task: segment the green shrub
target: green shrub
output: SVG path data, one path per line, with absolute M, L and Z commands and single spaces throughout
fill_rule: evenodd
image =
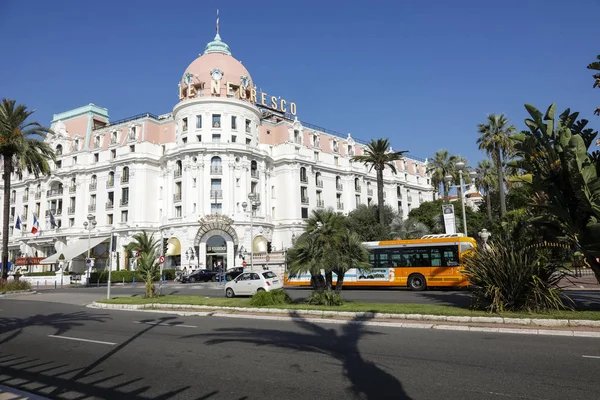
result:
M 45 272 L 32 272 L 23 274 L 23 276 L 33 277 L 36 276 L 55 276 L 55 272 L 53 271 L 47 271 Z
M 326 290 L 321 292 L 319 291 L 313 291 L 307 300 L 307 303 L 311 305 L 335 306 L 339 306 L 343 305 L 344 301 L 340 294 L 339 294 L 334 291 L 330 290 Z
M 264 291 L 260 291 L 255 294 L 250 300 L 250 305 L 255 306 L 266 306 L 275 305 L 290 304 L 294 302 L 289 295 L 282 289 L 279 289 L 268 292 Z
M 172 268 L 168 268 L 170 269 L 163 269 L 163 276 L 164 276 L 166 280 L 174 280 L 176 276 L 176 269 Z
M 560 309 L 569 308 L 563 302 L 558 284 L 564 274 L 560 266 L 554 263 L 548 263 L 541 261 L 541 256 L 533 249 L 519 247 L 509 242 L 492 244 L 489 249 L 479 248 L 465 258 L 465 268 L 463 272 L 472 285 L 473 307 L 486 309 L 490 312 L 519 311 L 538 312 L 553 309 Z
M 29 282 L 25 281 L 12 281 L 0 280 L 0 292 L 7 292 L 12 291 L 27 290 L 31 289 L 31 286 Z

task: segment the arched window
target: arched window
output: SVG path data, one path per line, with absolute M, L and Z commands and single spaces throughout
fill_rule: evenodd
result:
M 107 186 L 108 187 L 112 187 L 114 186 L 114 182 L 115 174 L 113 171 L 110 171 L 108 175 Z
M 320 172 L 317 172 L 316 175 L 316 186 L 322 188 L 323 186 L 322 176 Z
M 251 173 L 251 177 L 254 178 L 258 179 L 258 170 L 257 163 L 254 159 L 252 162 L 251 160 L 251 167 L 250 165 Z
M 360 182 L 359 178 L 355 178 L 354 182 L 355 186 L 355 190 L 357 191 L 361 191 Z
M 304 183 L 307 183 L 308 181 L 306 169 L 305 167 L 301 167 L 300 170 L 300 181 Z
M 63 154 L 63 149 L 62 145 L 58 144 L 56 147 L 55 154 L 58 156 Z
M 121 178 L 122 183 L 128 183 L 129 181 L 129 168 L 127 167 L 123 167 L 122 172 L 122 180 Z
M 222 174 L 222 161 L 220 157 L 216 156 L 215 156 L 211 158 L 211 164 L 210 171 L 211 169 L 211 174 Z
M 336 189 L 339 191 L 343 190 L 343 186 L 341 181 L 341 177 L 340 176 L 336 176 Z
M 97 186 L 97 177 L 95 174 L 91 176 L 90 183 L 90 190 L 96 190 Z
M 96 175 L 92 175 L 91 178 L 91 183 L 96 184 L 97 182 L 97 177 Z
M 401 187 L 399 184 L 397 187 L 397 196 L 399 199 L 402 198 Z
M 11 194 L 11 198 L 10 198 L 12 203 L 14 203 L 16 200 L 16 190 L 12 190 Z

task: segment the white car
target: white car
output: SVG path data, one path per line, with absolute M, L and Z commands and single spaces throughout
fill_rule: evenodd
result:
M 283 281 L 276 274 L 271 271 L 264 271 L 260 272 L 248 272 L 240 274 L 238 277 L 226 284 L 225 291 L 226 297 L 231 298 L 240 295 L 253 295 L 259 291 L 270 291 L 283 288 Z

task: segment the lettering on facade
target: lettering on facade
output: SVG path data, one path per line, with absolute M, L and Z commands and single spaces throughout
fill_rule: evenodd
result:
M 243 83 L 237 84 L 228 81 L 224 83 L 225 87 L 226 95 L 242 100 L 246 100 L 258 105 L 271 109 L 278 112 L 287 113 L 293 115 L 297 114 L 296 104 L 275 96 L 271 96 L 261 90 L 259 91 L 253 87 L 245 87 Z M 221 80 L 215 80 L 213 79 L 211 83 L 211 95 L 221 95 Z
M 207 252 L 210 253 L 215 253 L 226 252 L 227 248 L 228 247 L 218 246 L 207 246 Z

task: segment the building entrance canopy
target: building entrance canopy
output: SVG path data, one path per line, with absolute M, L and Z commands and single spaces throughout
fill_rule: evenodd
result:
M 79 256 L 90 249 L 107 240 L 110 240 L 110 237 L 96 237 L 89 240 L 89 247 L 88 244 L 88 239 L 81 239 L 73 243 L 68 245 L 60 252 L 58 252 L 42 260 L 40 264 L 55 264 L 59 262 L 59 258 L 62 253 L 64 256 L 64 261 L 67 262 Z

